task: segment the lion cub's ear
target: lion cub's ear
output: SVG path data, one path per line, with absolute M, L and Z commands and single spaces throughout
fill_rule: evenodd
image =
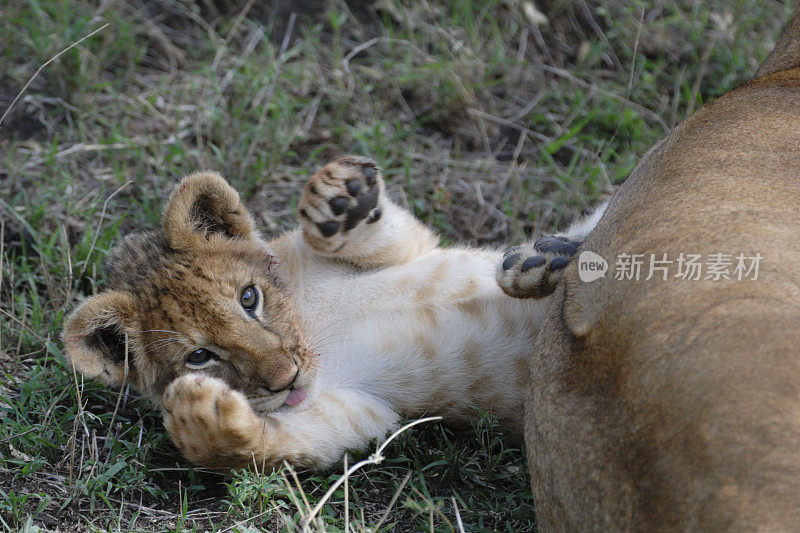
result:
M 165 206 L 162 222 L 166 234 L 172 247 L 179 250 L 186 250 L 223 240 L 256 238 L 252 217 L 240 201 L 238 193 L 218 174 L 213 172 L 202 172 L 188 175 L 176 186 Z
M 113 386 L 122 386 L 126 380 L 126 332 L 134 333 L 131 317 L 134 307 L 134 302 L 132 296 L 123 291 L 108 290 L 85 300 L 67 317 L 62 335 L 67 361 L 72 363 L 77 371 L 86 377 L 93 378 Z M 132 367 L 133 352 L 129 347 L 128 351 L 129 371 Z

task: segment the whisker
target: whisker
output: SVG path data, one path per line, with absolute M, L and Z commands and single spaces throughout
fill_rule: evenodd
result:
M 179 359 L 181 359 L 182 358 L 178 355 L 182 352 L 183 348 L 184 347 L 181 347 L 175 352 L 171 358 L 171 363 L 173 364 L 177 363 Z
M 334 333 L 315 340 L 311 340 L 307 341 L 309 344 L 313 344 L 326 341 L 326 340 L 334 338 L 346 337 L 350 337 L 349 333 L 341 332 L 339 333 Z
M 317 352 L 321 349 L 335 345 L 339 343 L 345 343 L 353 339 L 349 337 L 344 339 L 331 340 L 323 344 L 316 344 L 312 346 L 312 351 Z
M 344 337 L 342 338 L 335 338 L 327 339 L 323 342 L 315 343 L 311 346 L 314 348 L 317 348 L 330 345 L 336 343 L 347 342 L 352 341 L 353 337 Z
M 327 350 L 327 348 L 334 346 L 340 345 L 344 343 L 346 346 L 350 339 L 339 339 L 341 340 L 336 340 L 325 343 L 326 344 L 315 345 L 311 347 L 311 351 L 319 355 L 323 351 Z
M 170 337 L 165 339 L 158 339 L 147 344 L 142 348 L 146 348 L 152 345 L 159 344 L 158 348 L 162 348 L 170 344 L 177 342 L 182 342 L 182 339 L 177 338 L 173 337 Z
M 182 347 L 186 346 L 182 343 L 176 341 L 176 342 L 160 345 L 153 348 L 153 350 L 158 350 L 165 349 L 176 344 L 178 344 Z
M 327 330 L 334 325 L 345 321 L 350 320 L 350 317 L 345 317 L 331 322 L 327 325 L 321 329 L 316 332 L 307 340 L 312 341 L 318 337 L 321 334 Z
M 177 331 L 169 330 L 152 329 L 150 330 L 141 330 L 137 332 L 140 333 L 146 333 L 155 332 L 172 333 L 178 335 L 182 335 L 182 333 Z

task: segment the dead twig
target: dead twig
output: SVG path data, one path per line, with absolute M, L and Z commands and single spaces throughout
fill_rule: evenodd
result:
M 587 82 L 579 78 L 560 68 L 545 64 L 541 64 L 542 69 L 567 79 L 580 86 L 588 89 L 593 88 L 603 95 L 614 99 L 633 109 L 637 110 L 659 124 L 663 128 L 665 132 L 669 132 L 670 128 L 657 113 L 629 99 Z
M 349 63 L 351 59 L 361 52 L 379 43 L 386 43 L 403 44 L 408 46 L 414 50 L 422 56 L 429 62 L 433 60 L 430 55 L 426 53 L 416 45 L 410 41 L 402 39 L 383 37 L 375 37 L 357 46 L 352 50 L 343 58 L 342 62 L 345 72 L 350 73 Z
M 79 280 L 83 278 L 91 255 L 95 247 L 105 215 L 108 203 L 111 199 L 125 188 L 133 182 L 130 180 L 117 189 L 110 195 L 105 200 L 102 208 L 99 221 L 95 230 L 95 235 L 85 260 L 78 278 Z
M 462 520 L 458 506 L 456 501 L 455 496 L 451 496 L 451 500 L 454 510 L 459 533 L 465 532 Z
M 412 473 L 408 472 L 405 476 L 397 490 L 395 492 L 387 507 L 379 520 L 372 530 L 379 531 L 382 524 L 384 523 L 406 485 L 410 478 Z M 345 489 L 345 496 L 347 496 L 347 493 Z
M 693 113 L 701 87 L 702 82 L 706 74 L 711 56 L 716 46 L 719 36 L 718 32 L 713 32 L 710 40 L 703 52 L 697 74 L 691 88 L 691 91 L 689 101 L 687 105 L 687 114 Z
M 3 443 L 20 437 L 30 433 L 36 430 L 38 428 L 31 428 L 31 429 L 24 431 L 24 432 L 1 439 L 0 438 L 0 443 Z
M 118 413 L 122 396 L 125 388 L 121 386 L 116 399 L 115 407 L 110 420 L 106 437 L 106 443 L 109 447 L 109 452 L 106 462 L 106 465 L 111 456 L 111 451 L 110 438 L 111 438 L 115 420 Z M 123 377 L 122 384 L 128 383 L 127 382 L 129 363 L 129 341 L 128 334 L 124 333 L 125 348 Z
M 263 100 L 261 113 L 257 125 L 256 131 L 260 131 L 266 121 L 269 108 L 269 104 L 274 94 L 278 78 L 280 77 L 282 68 L 288 48 L 296 18 L 296 14 L 292 12 L 289 19 L 279 52 L 274 71 L 270 83 L 267 87 L 265 95 L 257 95 L 254 102 Z M 256 137 L 251 142 L 239 168 L 240 174 L 243 174 L 247 166 L 255 151 L 256 145 Z
M 344 482 L 347 478 L 360 468 L 369 464 L 380 464 L 385 458 L 382 453 L 389 443 L 406 430 L 416 425 L 427 422 L 441 420 L 442 416 L 435 416 L 419 419 L 405 425 L 396 431 L 377 448 L 376 452 L 371 455 L 367 458 L 355 464 L 347 470 L 343 476 L 332 485 L 302 522 L 303 530 L 308 532 L 308 526 L 312 521 L 316 515 L 328 501 L 333 494 Z
M 4 120 L 19 99 L 42 70 L 65 53 L 109 26 L 109 23 L 107 23 L 60 51 L 54 56 L 39 67 L 19 92 L 6 110 L 0 118 L 0 128 Z

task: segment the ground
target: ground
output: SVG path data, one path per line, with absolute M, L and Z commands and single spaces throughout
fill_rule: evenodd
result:
M 793 0 L 679 1 L 608 0 L 376 1 L 315 0 L 259 2 L 10 0 L 0 5 L 0 113 L 4 112 L 38 69 L 67 46 L 106 24 L 105 28 L 45 66 L 0 125 L 0 522 L 6 529 L 115 530 L 291 530 L 340 475 L 338 470 L 316 475 L 284 469 L 269 476 L 242 472 L 229 479 L 189 467 L 170 443 L 157 416 L 131 391 L 117 392 L 75 376 L 64 364 L 58 335 L 66 312 L 82 297 L 104 288 L 104 258 L 120 234 L 155 224 L 169 188 L 187 172 L 207 168 L 221 170 L 241 192 L 267 235 L 293 227 L 301 184 L 324 162 L 347 152 L 371 156 L 384 168 L 389 194 L 438 231 L 443 241 L 505 246 L 557 229 L 614 191 L 646 149 L 699 106 L 749 78 L 768 53 L 791 10 Z M 455 432 L 435 422 L 409 431 L 386 449 L 386 462 L 362 469 L 343 486 L 329 499 L 315 528 L 367 530 L 455 530 L 490 531 L 534 531 L 535 517 L 520 443 L 499 433 L 488 418 L 472 430 Z

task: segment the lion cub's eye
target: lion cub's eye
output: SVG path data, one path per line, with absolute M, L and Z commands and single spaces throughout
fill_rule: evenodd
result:
M 240 296 L 240 303 L 245 310 L 249 312 L 253 312 L 258 304 L 258 293 L 256 288 L 252 285 L 245 288 L 242 292 Z
M 212 360 L 217 358 L 215 353 L 207 349 L 201 348 L 191 353 L 187 356 L 186 361 L 189 365 L 200 366 Z

